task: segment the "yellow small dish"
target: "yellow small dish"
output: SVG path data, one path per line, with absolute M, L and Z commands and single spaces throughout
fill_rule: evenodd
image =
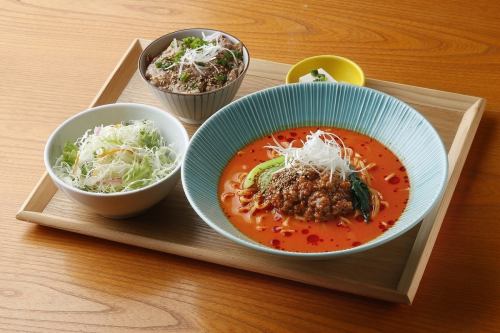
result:
M 293 65 L 288 72 L 286 78 L 286 84 L 299 82 L 299 78 L 310 73 L 312 70 L 322 68 L 332 76 L 337 81 L 341 83 L 348 83 L 359 86 L 364 86 L 365 82 L 365 77 L 363 71 L 355 62 L 343 57 L 332 55 L 320 55 L 307 58 Z

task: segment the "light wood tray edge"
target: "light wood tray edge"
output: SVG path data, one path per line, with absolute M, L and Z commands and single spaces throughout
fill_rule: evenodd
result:
M 424 92 L 433 101 L 428 105 L 434 105 L 451 110 L 465 109 L 464 105 L 469 106 L 462 119 L 449 152 L 449 177 L 446 189 L 441 202 L 423 222 L 396 290 L 369 285 L 368 289 L 361 293 L 357 288 L 361 283 L 337 279 L 338 290 L 381 299 L 394 302 L 411 304 L 414 298 L 448 207 L 485 107 L 485 100 L 477 97 L 372 79 L 367 79 L 367 84 L 373 88 L 390 86 L 399 91 L 407 91 L 404 97 L 410 99 L 417 89 L 420 94 Z M 163 243 L 146 237 L 140 242 L 136 242 L 128 233 L 117 231 L 111 231 L 103 227 L 95 228 L 100 232 L 93 232 L 79 226 L 74 221 L 57 216 L 43 214 L 43 209 L 50 201 L 57 190 L 50 177 L 46 171 L 17 213 L 16 218 L 20 220 L 80 233 L 86 235 L 138 246 L 182 256 L 279 277 L 285 277 L 278 272 L 265 272 L 247 267 L 238 267 L 230 260 L 213 260 L 211 256 L 193 255 L 189 248 L 179 250 L 170 248 Z M 131 58 L 137 58 L 143 48 L 149 41 L 137 38 L 132 43 L 92 102 L 89 107 L 115 102 L 126 85 L 136 70 L 136 62 L 127 60 Z M 447 108 L 444 103 L 451 100 L 457 102 Z M 269 61 L 270 65 L 289 66 L 285 64 Z M 294 276 L 293 280 L 310 284 L 308 281 L 301 281 L 300 277 Z M 315 285 L 322 286 L 321 282 Z
M 485 108 L 486 100 L 481 98 L 475 98 L 475 103 L 466 110 L 461 121 L 448 154 L 449 168 L 448 181 L 441 202 L 436 207 L 422 223 L 418 234 L 404 270 L 398 285 L 398 290 L 407 294 L 410 303 L 413 301 L 429 259 L 443 221 L 450 203 L 475 135 Z

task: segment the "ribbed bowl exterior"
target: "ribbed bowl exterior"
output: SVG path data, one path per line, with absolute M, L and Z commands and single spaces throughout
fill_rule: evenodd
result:
M 190 203 L 207 224 L 223 235 L 243 245 L 269 253 L 305 258 L 322 259 L 349 254 L 369 249 L 382 244 L 400 235 L 415 226 L 439 201 L 447 180 L 447 155 L 441 139 L 430 123 L 418 112 L 403 102 L 386 94 L 371 89 L 344 84 L 325 83 L 283 85 L 258 92 L 244 97 L 228 105 L 202 125 L 192 138 L 182 169 L 182 179 L 185 192 Z M 377 238 L 358 247 L 340 251 L 320 253 L 295 253 L 282 251 L 266 247 L 248 238 L 233 226 L 223 213 L 219 204 L 217 191 L 219 179 L 223 169 L 236 152 L 251 141 L 274 132 L 289 128 L 318 125 L 350 129 L 373 137 L 391 149 L 404 164 L 408 173 L 411 187 L 409 200 L 405 210 L 395 225 Z
M 164 107 L 166 109 L 180 118 L 183 122 L 194 124 L 199 124 L 207 119 L 217 111 L 231 102 L 234 98 L 241 84 L 245 74 L 243 73 L 229 85 L 221 89 L 215 91 L 202 94 L 191 95 L 185 94 L 175 94 L 162 91 L 151 85 L 148 85 L 151 91 L 160 101 Z

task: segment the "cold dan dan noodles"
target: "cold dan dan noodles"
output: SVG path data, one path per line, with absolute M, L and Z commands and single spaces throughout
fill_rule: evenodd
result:
M 282 250 L 296 252 L 325 252 L 352 248 L 372 240 L 393 226 L 404 210 L 408 201 L 410 186 L 408 176 L 402 163 L 388 148 L 374 139 L 350 130 L 321 127 L 301 127 L 270 134 L 247 145 L 233 157 L 223 171 L 219 184 L 220 204 L 226 216 L 238 229 L 252 239 L 264 245 Z

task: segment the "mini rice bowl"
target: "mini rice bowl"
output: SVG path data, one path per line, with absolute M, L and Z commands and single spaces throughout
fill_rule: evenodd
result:
M 232 101 L 241 85 L 247 71 L 250 61 L 249 52 L 243 43 L 235 37 L 227 33 L 217 30 L 197 28 L 176 31 L 160 37 L 149 44 L 140 55 L 138 65 L 141 76 L 151 91 L 168 111 L 177 116 L 184 122 L 192 124 L 200 124 L 220 109 Z M 211 91 L 199 93 L 184 93 L 163 91 L 149 82 L 146 76 L 146 70 L 151 61 L 170 45 L 174 38 L 179 39 L 192 36 L 202 37 L 202 33 L 209 35 L 218 32 L 234 43 L 242 43 L 244 70 L 237 78 L 221 88 Z

